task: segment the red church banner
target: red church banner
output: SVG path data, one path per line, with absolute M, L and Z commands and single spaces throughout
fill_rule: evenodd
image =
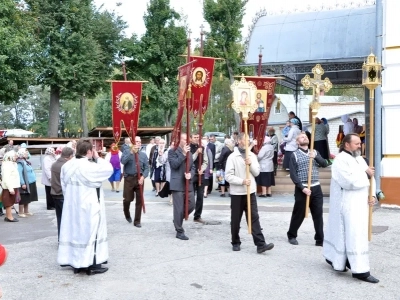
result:
M 192 108 L 191 110 L 195 119 L 200 114 L 204 115 L 208 107 L 209 97 L 211 89 L 214 67 L 215 58 L 197 56 L 193 56 L 189 58 L 194 62 L 192 67 L 191 74 L 191 88 L 193 96 Z
M 180 141 L 181 127 L 182 119 L 184 114 L 188 87 L 191 79 L 190 78 L 193 62 L 190 62 L 184 65 L 183 65 L 178 68 L 178 74 L 179 78 L 178 83 L 179 84 L 178 89 L 178 106 L 177 117 L 173 131 L 172 136 L 172 140 L 177 148 Z
M 124 127 L 128 135 L 132 141 L 136 133 L 138 127 L 142 93 L 142 81 L 111 81 L 112 103 L 112 112 L 113 134 L 115 142 L 119 142 L 121 137 L 122 126 Z
M 267 78 L 251 76 L 247 76 L 245 79 L 254 83 L 257 88 L 256 98 L 256 102 L 258 105 L 258 107 L 254 113 L 250 115 L 247 121 L 249 137 L 257 140 L 257 145 L 253 148 L 256 154 L 261 148 L 263 144 L 264 139 L 266 130 L 268 125 L 268 120 L 275 93 L 276 79 L 274 78 Z M 241 131 L 244 132 L 244 123 L 242 120 L 241 125 Z

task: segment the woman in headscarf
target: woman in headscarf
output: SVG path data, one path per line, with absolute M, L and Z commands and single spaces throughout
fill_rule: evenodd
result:
M 56 160 L 56 157 L 54 148 L 50 147 L 48 147 L 45 152 L 45 154 L 43 158 L 41 168 L 42 168 L 42 172 L 41 183 L 45 186 L 46 198 L 46 202 L 47 210 L 55 210 L 55 205 L 54 200 L 52 197 L 50 193 L 51 189 L 51 167 Z
M 275 133 L 275 129 L 272 127 L 270 127 L 268 131 L 268 135 L 270 138 L 271 139 L 270 144 L 273 146 L 274 150 L 274 155 L 273 159 L 274 167 L 274 175 L 276 176 L 277 169 L 278 165 L 278 157 L 279 145 L 279 141 L 277 136 Z
M 121 179 L 121 175 L 123 172 L 123 166 L 121 163 L 122 152 L 120 151 L 119 150 L 117 144 L 113 143 L 112 143 L 110 148 L 110 152 L 106 153 L 105 160 L 109 162 L 110 162 L 113 167 L 113 173 L 108 180 L 109 180 L 113 193 L 115 190 L 118 194 L 119 192 L 119 187 Z M 115 182 L 115 187 L 114 185 Z
M 19 217 L 24 217 L 31 216 L 34 214 L 29 211 L 29 203 L 34 201 L 38 201 L 38 198 L 36 182 L 36 176 L 31 164 L 27 159 L 28 153 L 25 148 L 20 148 L 17 153 L 18 158 L 17 161 L 21 187 L 19 190 L 20 197 L 21 199 L 19 203 Z
M 257 185 L 261 186 L 261 193 L 258 197 L 271 197 L 272 195 L 271 190 L 271 186 L 275 186 L 274 171 L 274 165 L 273 161 L 274 153 L 274 148 L 271 144 L 271 140 L 270 137 L 266 136 L 262 147 L 257 156 L 260 166 L 260 174 L 256 178 Z
M 12 207 L 15 203 L 17 193 L 20 186 L 20 179 L 16 162 L 17 156 L 15 151 L 12 150 L 4 154 L 2 165 L 1 167 L 2 179 L 2 186 L 3 190 L 2 195 L 2 201 L 4 206 L 6 210 L 6 216 L 4 220 L 7 222 L 18 222 L 18 219 L 12 216 Z
M 284 139 L 282 140 L 286 142 L 284 159 L 283 162 L 283 168 L 289 171 L 289 164 L 292 153 L 298 149 L 298 146 L 296 140 L 297 137 L 300 133 L 301 132 L 299 128 L 299 122 L 297 119 L 293 118 L 290 121 L 290 125 L 291 127 L 287 136 L 287 137 L 282 138 Z
M 225 197 L 225 192 L 228 188 L 230 183 L 225 180 L 225 173 L 226 163 L 229 156 L 233 151 L 234 147 L 234 142 L 230 139 L 225 139 L 225 146 L 222 148 L 220 157 L 219 158 L 220 177 L 223 178 L 222 184 L 220 184 L 221 190 L 221 197 Z

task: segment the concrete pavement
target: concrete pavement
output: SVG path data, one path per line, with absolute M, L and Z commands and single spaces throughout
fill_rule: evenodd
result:
M 271 198 L 259 198 L 260 221 L 267 241 L 275 243 L 275 249 L 258 255 L 243 218 L 241 235 L 242 243 L 241 252 L 232 252 L 230 242 L 230 198 L 220 198 L 215 190 L 205 201 L 203 216 L 205 220 L 221 221 L 221 225 L 202 225 L 193 222 L 193 216 L 183 224 L 190 241 L 176 240 L 172 220 L 172 208 L 166 199 L 156 198 L 147 179 L 145 194 L 147 212 L 142 218 L 142 228 L 137 228 L 126 222 L 122 210 L 122 193 L 111 192 L 108 181 L 103 184 L 106 196 L 106 202 L 110 256 L 107 274 L 92 276 L 82 274 L 74 275 L 70 268 L 60 268 L 57 263 L 57 231 L 54 211 L 46 211 L 44 187 L 38 183 L 40 201 L 30 205 L 34 216 L 22 219 L 17 223 L 0 222 L 0 241 L 10 251 L 7 263 L 0 268 L 0 281 L 5 299 L 191 299 L 391 299 L 400 299 L 399 291 L 397 287 L 398 270 L 400 266 L 399 247 L 400 219 L 398 210 L 377 209 L 374 214 L 374 233 L 370 248 L 371 273 L 382 281 L 376 285 L 369 284 L 351 278 L 351 273 L 335 273 L 324 261 L 321 247 L 314 246 L 314 231 L 311 216 L 305 220 L 299 231 L 299 246 L 292 246 L 287 242 L 286 233 L 289 224 L 293 199 L 293 195 L 275 195 Z M 329 209 L 328 199 L 325 199 L 325 212 Z M 328 220 L 326 212 L 323 220 Z

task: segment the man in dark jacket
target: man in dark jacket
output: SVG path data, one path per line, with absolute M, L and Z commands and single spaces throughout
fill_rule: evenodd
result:
M 74 152 L 72 148 L 68 147 L 64 147 L 59 158 L 52 164 L 51 169 L 51 187 L 50 194 L 54 200 L 57 222 L 58 238 L 60 234 L 60 226 L 61 222 L 63 205 L 64 201 L 64 197 L 62 189 L 60 176 L 62 167 L 68 160 L 72 159 Z
M 182 225 L 185 213 L 185 190 L 186 180 L 189 180 L 189 192 L 188 211 L 189 215 L 194 209 L 194 199 L 193 184 L 191 180 L 195 172 L 192 156 L 190 153 L 190 147 L 187 143 L 187 135 L 183 132 L 180 137 L 180 142 L 177 148 L 168 151 L 168 159 L 170 164 L 171 172 L 170 189 L 172 193 L 173 201 L 173 212 L 174 220 L 173 220 L 176 232 L 176 238 L 183 240 L 187 240 L 190 239 L 186 236 Z M 190 172 L 186 173 L 186 154 L 189 153 Z

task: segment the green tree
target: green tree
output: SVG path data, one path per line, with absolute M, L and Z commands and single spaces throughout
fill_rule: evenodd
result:
M 134 59 L 127 62 L 128 74 L 128 79 L 133 80 L 145 80 L 150 81 L 144 85 L 142 101 L 142 110 L 140 120 L 140 125 L 152 125 L 159 124 L 165 126 L 170 126 L 177 107 L 177 85 L 176 81 L 177 69 L 182 63 L 182 58 L 179 57 L 185 50 L 187 39 L 185 26 L 178 25 L 182 18 L 175 10 L 171 9 L 169 0 L 150 0 L 144 18 L 146 28 L 146 32 L 140 39 L 135 35 L 125 42 L 123 54 L 128 57 L 132 57 Z M 146 95 L 149 99 L 149 105 L 145 102 Z M 156 121 L 150 123 L 151 119 Z
M 19 1 L 11 0 L 2 0 L 0 3 L 0 102 L 6 103 L 11 103 L 18 100 L 27 90 L 30 84 L 34 83 L 34 70 L 32 62 L 32 53 L 35 48 L 35 41 L 32 34 L 33 26 L 32 27 L 33 20 L 28 12 L 23 9 L 23 5 L 19 5 Z
M 91 0 L 74 0 L 64 1 L 42 0 L 26 0 L 30 10 L 37 19 L 37 37 L 41 47 L 41 53 L 36 58 L 36 63 L 39 70 L 38 83 L 43 86 L 50 86 L 49 124 L 48 135 L 53 137 L 57 136 L 59 130 L 60 110 L 60 99 L 80 101 L 81 105 L 80 109 L 85 121 L 85 99 L 94 95 L 104 86 L 104 82 L 111 74 L 111 64 L 110 57 L 115 55 L 114 43 L 119 40 L 120 36 L 110 40 L 106 38 L 113 31 L 108 28 L 97 28 L 101 26 L 108 26 L 110 19 L 116 21 L 115 16 L 100 13 L 95 11 Z M 114 27 L 121 29 L 122 21 Z M 100 30 L 104 30 L 104 34 L 100 34 Z
M 203 9 L 204 19 L 209 23 L 210 31 L 205 34 L 204 55 L 209 56 L 223 58 L 226 64 L 217 65 L 216 71 L 229 79 L 231 85 L 235 80 L 234 76 L 242 74 L 249 75 L 254 75 L 254 68 L 242 67 L 239 65 L 244 62 L 244 55 L 243 46 L 241 42 L 241 29 L 243 26 L 242 21 L 245 11 L 245 6 L 248 0 L 203 0 Z M 229 106 L 232 99 L 231 91 L 229 86 L 225 84 L 227 91 L 230 95 L 229 97 L 222 96 L 223 106 Z M 236 128 L 239 127 L 239 115 L 234 113 Z M 219 117 L 210 121 L 212 123 L 218 124 Z M 212 93 L 216 95 L 221 93 L 213 91 L 215 87 L 214 83 Z M 226 124 L 226 127 L 230 127 L 230 124 Z

